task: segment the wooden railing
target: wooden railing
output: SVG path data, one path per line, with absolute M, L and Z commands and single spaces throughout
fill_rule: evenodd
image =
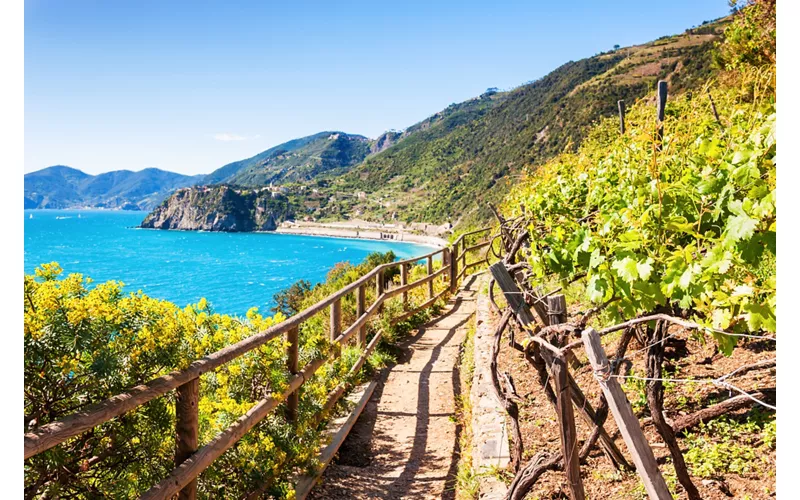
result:
M 176 467 L 166 478 L 146 492 L 141 498 L 169 498 L 176 494 L 183 498 L 196 498 L 197 477 L 219 457 L 281 403 L 286 402 L 288 419 L 296 422 L 299 389 L 325 363 L 336 358 L 339 347 L 356 335 L 358 344 L 366 347 L 350 372 L 358 372 L 381 340 L 382 332 L 378 331 L 366 346 L 367 320 L 381 311 L 384 301 L 402 294 L 405 313 L 390 321 L 396 324 L 429 307 L 448 292 L 454 293 L 468 269 L 486 262 L 485 257 L 473 262 L 466 262 L 468 254 L 490 245 L 491 241 L 483 241 L 467 246 L 467 240 L 489 232 L 489 227 L 461 235 L 453 244 L 421 256 L 378 266 L 357 280 L 279 324 L 193 362 L 185 369 L 172 372 L 61 419 L 41 426 L 24 436 L 25 459 L 32 457 L 176 389 Z M 292 375 L 286 388 L 278 397 L 263 398 L 233 424 L 198 450 L 198 427 L 199 377 L 283 335 L 287 341 L 287 369 Z M 330 341 L 337 347 L 329 358 L 317 359 L 300 368 L 298 364 L 298 330 L 303 323 L 326 308 L 330 310 Z M 343 333 L 341 322 L 341 302 L 343 297 L 352 293 L 356 296 L 357 318 Z M 408 291 L 426 284 L 428 301 L 413 309 L 408 309 Z M 323 412 L 318 415 L 319 422 L 349 388 L 341 383 L 329 395 Z M 427 273 L 425 277 L 408 284 L 408 267 L 423 260 L 427 261 Z M 401 285 L 385 290 L 384 272 L 400 266 Z M 377 299 L 365 309 L 365 288 L 373 280 Z M 434 295 L 434 279 L 445 276 L 450 285 L 441 292 Z M 442 267 L 434 273 L 434 258 L 441 254 Z

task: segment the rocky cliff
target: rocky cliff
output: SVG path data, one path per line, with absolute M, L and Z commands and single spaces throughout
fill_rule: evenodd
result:
M 283 196 L 270 192 L 268 188 L 256 189 L 242 189 L 223 185 L 221 186 L 202 186 L 181 189 L 177 191 L 149 214 L 145 218 L 140 226 L 144 228 L 216 231 L 232 232 L 255 231 L 274 231 L 280 222 L 293 217 L 293 212 L 289 203 Z

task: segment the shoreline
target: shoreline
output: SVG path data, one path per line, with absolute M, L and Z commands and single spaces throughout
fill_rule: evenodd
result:
M 340 238 L 365 240 L 372 241 L 383 241 L 397 243 L 412 243 L 418 245 L 439 249 L 448 245 L 447 241 L 441 238 L 434 236 L 392 232 L 384 232 L 373 229 L 364 230 L 353 228 L 334 228 L 322 226 L 306 226 L 302 227 L 279 227 L 274 231 L 261 231 L 268 233 Z M 392 238 L 382 237 L 382 235 L 389 235 L 396 236 L 399 238 Z
M 171 229 L 149 228 L 138 226 L 129 226 L 128 229 L 160 231 L 176 231 L 202 233 L 247 234 L 266 234 L 295 235 L 313 237 L 321 237 L 370 241 L 383 241 L 391 243 L 407 243 L 437 249 L 445 248 L 449 243 L 445 240 L 434 236 L 403 233 L 382 233 L 387 234 L 399 235 L 403 239 L 385 238 L 380 237 L 380 232 L 349 229 L 328 228 L 324 227 L 290 228 L 280 227 L 273 231 L 212 231 L 193 229 Z

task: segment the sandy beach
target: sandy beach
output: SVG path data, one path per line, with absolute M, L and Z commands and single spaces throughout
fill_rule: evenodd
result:
M 398 225 L 385 225 L 360 221 L 342 221 L 344 222 L 321 223 L 300 222 L 284 223 L 275 230 L 275 233 L 348 238 L 396 241 L 413 243 L 438 248 L 442 248 L 448 244 L 447 240 L 437 236 L 413 233 Z

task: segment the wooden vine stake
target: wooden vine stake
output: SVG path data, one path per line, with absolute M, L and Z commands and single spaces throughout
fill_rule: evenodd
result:
M 662 140 L 663 140 L 665 109 L 667 98 L 667 82 L 663 80 L 658 81 L 657 94 L 657 121 L 656 144 L 656 150 L 661 152 L 662 146 Z
M 599 384 L 607 400 L 617 424 L 648 494 L 651 499 L 667 500 L 672 498 L 668 488 L 662 476 L 652 451 L 641 429 L 639 421 L 635 416 L 627 398 L 616 378 L 610 376 L 611 372 L 610 365 L 597 333 L 593 328 L 589 328 L 582 333 L 582 340 L 589 360 L 595 373 Z
M 620 133 L 624 135 L 625 133 L 625 114 L 626 110 L 624 100 L 618 100 L 618 105 L 620 125 Z
M 585 500 L 585 494 L 580 471 L 579 455 L 577 444 L 577 435 L 572 404 L 570 385 L 568 381 L 568 370 L 565 356 L 561 354 L 554 357 L 551 367 L 557 399 L 557 408 L 561 438 L 562 457 L 564 457 L 564 466 L 573 500 Z

